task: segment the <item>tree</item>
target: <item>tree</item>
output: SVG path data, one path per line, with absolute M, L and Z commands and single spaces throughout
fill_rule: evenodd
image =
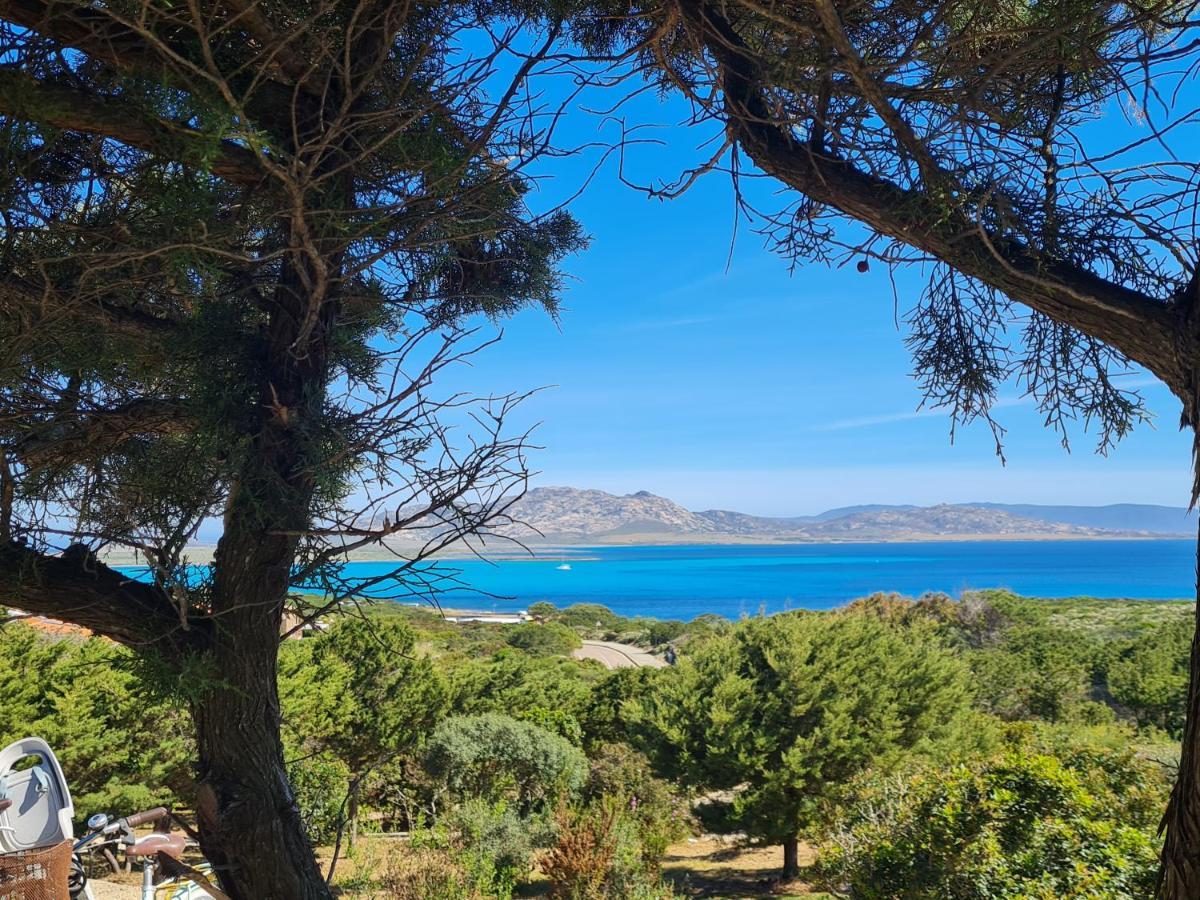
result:
M 515 396 L 438 398 L 430 389 L 436 376 L 478 346 L 464 318 L 479 311 L 496 318 L 528 304 L 554 309 L 560 258 L 583 244 L 575 221 L 557 210 L 535 215 L 526 207 L 530 163 L 553 150 L 554 108 L 534 83 L 565 64 L 549 51 L 561 29 L 549 3 L 395 3 L 388 0 L 182 3 L 155 0 L 6 0 L 0 3 L 0 348 L 0 567 L 7 605 L 79 623 L 136 650 L 174 676 L 194 720 L 197 751 L 197 814 L 201 846 L 233 900 L 327 898 L 285 774 L 279 731 L 277 648 L 289 587 L 325 592 L 329 610 L 353 594 L 431 595 L 447 577 L 421 563 L 432 551 L 498 524 L 524 487 L 523 437 L 506 433 Z M 388 540 L 397 557 L 393 572 L 350 584 L 339 566 L 347 551 Z M 189 568 L 183 549 L 206 521 L 221 532 L 211 564 Z M 147 580 L 131 580 L 96 557 L 108 547 L 136 553 L 149 569 Z
M 446 711 L 447 688 L 428 658 L 415 654 L 415 637 L 408 625 L 391 618 L 368 619 L 356 617 L 340 620 L 329 632 L 303 644 L 307 654 L 289 654 L 281 659 L 280 697 L 285 716 L 295 716 L 293 743 L 299 747 L 324 750 L 346 765 L 350 775 L 347 814 L 351 846 L 356 841 L 363 780 L 371 770 L 396 756 L 415 750 Z
M 431 736 L 425 755 L 426 769 L 456 800 L 479 799 L 489 802 L 508 801 L 523 815 L 542 809 L 557 798 L 580 788 L 587 773 L 587 760 L 583 753 L 564 738 L 534 725 L 497 713 L 452 717 L 442 721 Z
M 1107 667 L 1108 688 L 1114 700 L 1131 710 L 1140 724 L 1160 727 L 1177 736 L 1184 728 L 1188 682 L 1188 660 L 1192 635 L 1191 623 L 1182 620 L 1163 625 L 1137 638 Z
M 1120 376 L 1138 365 L 1163 382 L 1181 403 L 1181 421 L 1200 451 L 1200 265 L 1192 79 L 1200 54 L 1196 0 L 1137 0 L 1101 4 L 1084 0 L 929 0 L 762 2 L 754 0 L 646 0 L 632 3 L 600 1 L 594 18 L 581 26 L 581 40 L 603 52 L 626 53 L 650 80 L 690 102 L 694 123 L 713 132 L 711 159 L 671 180 L 644 188 L 651 197 L 675 197 L 708 171 L 731 172 L 743 208 L 775 248 L 794 261 L 897 265 L 920 262 L 931 273 L 927 289 L 908 315 L 914 363 L 929 404 L 950 409 L 954 426 L 980 418 L 990 424 L 1001 454 L 1003 429 L 991 416 L 1001 385 L 1014 380 L 1066 443 L 1073 420 L 1095 428 L 1103 452 L 1146 416 L 1142 401 Z M 1193 645 L 1179 778 L 1166 815 L 1160 895 L 1179 899 L 1200 896 L 1200 644 Z M 755 208 L 748 184 L 761 172 L 792 190 L 784 208 Z M 1199 466 L 1190 487 L 1193 505 L 1200 496 Z
M 962 664 L 924 630 L 889 625 L 877 618 L 856 613 L 782 614 L 747 621 L 709 642 L 655 679 L 656 690 L 638 700 L 632 719 L 650 754 L 662 771 L 696 788 L 735 790 L 732 812 L 737 823 L 751 836 L 784 845 L 784 877 L 798 874 L 798 842 L 801 834 L 819 824 L 824 804 L 835 801 L 857 775 L 867 770 L 888 771 L 909 753 L 934 749 L 941 740 L 959 733 L 970 704 L 967 674 Z

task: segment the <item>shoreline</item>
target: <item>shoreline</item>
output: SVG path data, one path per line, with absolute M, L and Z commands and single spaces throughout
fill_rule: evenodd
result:
M 583 561 L 596 558 L 580 555 L 587 551 L 602 548 L 733 546 L 751 547 L 822 546 L 960 543 L 1038 543 L 1089 542 L 1195 541 L 1191 534 L 1115 533 L 1095 534 L 1045 533 L 979 534 L 931 534 L 917 533 L 900 535 L 810 539 L 799 537 L 771 537 L 710 534 L 683 535 L 673 534 L 599 535 L 590 539 L 529 542 L 526 551 L 504 550 L 489 554 L 479 554 L 467 549 L 448 549 L 430 556 L 429 560 L 458 560 L 483 558 L 490 561 L 516 562 Z M 349 554 L 347 562 L 376 562 L 403 561 L 405 553 L 417 550 L 418 546 L 395 543 L 382 547 L 366 548 Z M 137 566 L 142 564 L 131 550 L 110 550 L 99 554 L 102 561 L 111 566 Z M 185 555 L 192 564 L 205 564 L 211 561 L 216 544 L 194 544 L 185 549 Z

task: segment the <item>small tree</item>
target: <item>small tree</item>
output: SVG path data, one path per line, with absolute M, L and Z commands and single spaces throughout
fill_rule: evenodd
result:
M 1185 722 L 1189 672 L 1189 654 L 1194 630 L 1191 621 L 1182 619 L 1159 627 L 1133 641 L 1107 669 L 1108 686 L 1114 700 L 1131 710 L 1140 724 L 1157 726 L 1177 736 L 1181 733 Z
M 317 746 L 344 763 L 349 771 L 348 821 L 351 845 L 356 840 L 363 780 L 373 768 L 418 746 L 445 712 L 448 690 L 429 659 L 415 654 L 415 637 L 409 626 L 392 618 L 364 619 L 355 617 L 340 620 L 329 632 L 308 643 L 311 649 L 300 667 L 292 659 L 283 663 L 281 687 L 285 713 L 294 717 L 293 727 L 302 746 Z
M 427 771 L 457 799 L 473 798 L 511 802 L 523 814 L 541 809 L 561 795 L 575 791 L 582 785 L 587 773 L 587 760 L 582 752 L 563 737 L 531 724 L 496 712 L 472 716 L 452 717 L 439 724 L 430 739 L 425 758 Z
M 696 788 L 736 790 L 731 812 L 749 835 L 783 845 L 785 878 L 798 874 L 798 837 L 819 822 L 825 804 L 836 800 L 855 776 L 867 769 L 888 770 L 908 753 L 934 748 L 940 740 L 957 733 L 971 704 L 964 666 L 922 629 L 893 626 L 873 617 L 843 613 L 785 614 L 744 622 L 723 636 L 711 640 L 659 679 L 654 693 L 642 698 L 633 711 L 641 735 L 660 769 Z

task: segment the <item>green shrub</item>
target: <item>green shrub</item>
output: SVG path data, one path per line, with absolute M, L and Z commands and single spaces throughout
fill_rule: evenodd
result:
M 527 623 L 515 626 L 508 630 L 506 641 L 511 646 L 535 656 L 566 656 L 583 644 L 576 632 L 565 625 L 555 622 L 550 622 L 545 624 Z
M 660 620 L 652 623 L 646 631 L 646 639 L 652 646 L 660 646 L 676 640 L 688 630 L 688 624 L 679 620 Z
M 625 818 L 635 828 L 641 865 L 648 872 L 656 874 L 669 845 L 684 838 L 692 829 L 693 823 L 687 800 L 667 782 L 653 775 L 648 758 L 624 744 L 604 744 L 595 748 L 592 755 L 588 777 L 582 792 L 585 802 L 598 803 L 607 800 L 615 801 L 626 813 Z
M 346 765 L 340 761 L 329 757 L 312 756 L 299 758 L 288 765 L 288 775 L 309 841 L 315 844 L 329 844 L 335 839 L 338 829 L 347 814 L 346 805 L 350 774 Z
M 455 799 L 480 798 L 489 802 L 511 801 L 523 816 L 582 786 L 586 771 L 586 756 L 565 738 L 536 726 L 496 712 L 481 715 L 452 717 L 441 722 L 433 732 L 425 753 L 425 768 Z
M 1156 726 L 1177 737 L 1182 733 L 1186 712 L 1186 702 L 1189 672 L 1189 656 L 1194 627 L 1192 621 L 1181 619 L 1159 627 L 1132 642 L 1108 668 L 1108 686 L 1114 700 L 1130 710 L 1140 724 Z
M 674 895 L 663 885 L 656 866 L 647 866 L 638 826 L 629 809 L 617 797 L 604 797 L 598 801 L 576 807 L 561 806 L 556 814 L 557 840 L 541 861 L 541 869 L 550 882 L 550 896 L 558 900 L 666 900 Z
M 1154 812 L 1165 799 L 1161 771 L 1129 753 L 1084 746 L 1059 758 L 1045 746 L 1024 745 L 987 760 L 946 769 L 926 769 L 904 778 L 877 781 L 867 786 L 860 801 L 821 847 L 817 867 L 818 879 L 837 892 L 865 900 L 889 898 L 979 900 L 1014 897 L 1047 898 L 1142 898 L 1152 896 L 1157 858 Z

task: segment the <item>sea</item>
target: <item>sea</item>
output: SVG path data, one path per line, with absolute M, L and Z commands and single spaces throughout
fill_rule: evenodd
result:
M 398 583 L 386 579 L 395 562 L 349 562 L 343 575 L 362 582 L 374 596 L 407 603 L 424 603 L 432 595 L 444 607 L 503 612 L 521 610 L 540 600 L 562 607 L 575 603 L 600 603 L 623 615 L 689 620 L 710 612 L 729 618 L 794 609 L 828 609 L 874 592 L 897 592 L 911 596 L 934 590 L 955 595 L 970 589 L 1005 588 L 1024 595 L 1048 598 L 1084 596 L 1152 600 L 1195 598 L 1195 541 L 1145 539 L 762 545 L 610 546 L 540 549 L 534 557 L 486 561 L 475 559 L 438 561 L 420 574 Z

